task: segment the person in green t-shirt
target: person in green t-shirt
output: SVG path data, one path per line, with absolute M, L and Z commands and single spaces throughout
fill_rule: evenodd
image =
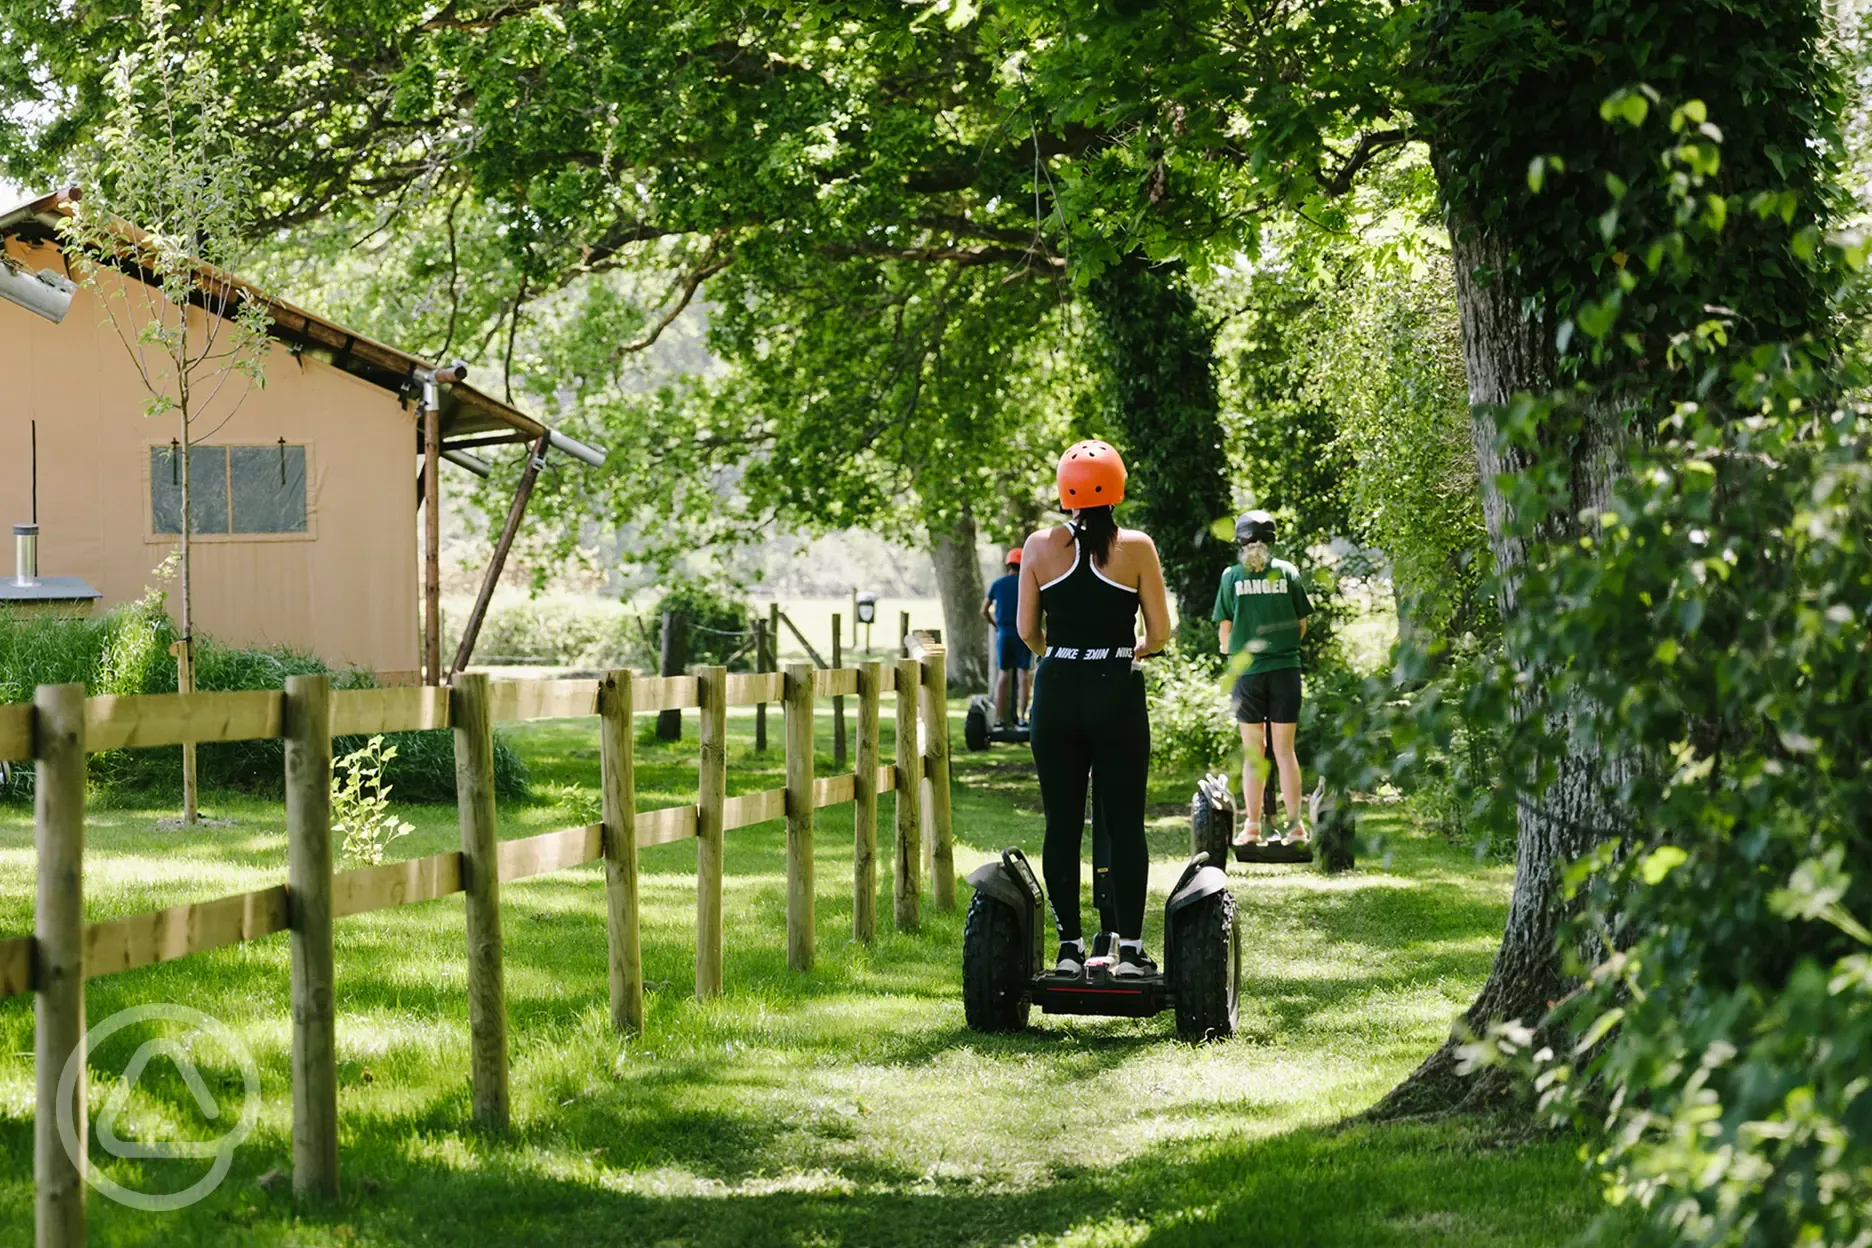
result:
M 1294 746 L 1301 699 L 1300 646 L 1311 610 L 1297 567 L 1271 555 L 1276 530 L 1271 514 L 1258 510 L 1246 513 L 1235 523 L 1240 562 L 1223 573 L 1211 618 L 1219 624 L 1221 650 L 1231 657 L 1231 669 L 1244 662 L 1233 693 L 1234 709 L 1245 751 L 1242 780 L 1245 806 L 1245 822 L 1234 841 L 1248 846 L 1262 842 L 1260 821 L 1265 780 L 1260 763 L 1264 753 L 1264 732 L 1270 735 L 1288 822 L 1286 843 L 1303 843 L 1309 834 L 1301 816 L 1302 780 Z

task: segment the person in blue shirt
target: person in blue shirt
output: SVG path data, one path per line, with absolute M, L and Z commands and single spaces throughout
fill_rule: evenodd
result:
M 1018 682 L 1017 723 L 1026 724 L 1032 689 L 1032 653 L 1021 638 L 1018 629 L 1019 572 L 1023 553 L 1021 547 L 1008 551 L 1004 575 L 992 584 L 982 605 L 981 614 L 996 628 L 995 643 L 998 673 L 995 697 L 997 723 L 1009 723 L 1010 699 Z

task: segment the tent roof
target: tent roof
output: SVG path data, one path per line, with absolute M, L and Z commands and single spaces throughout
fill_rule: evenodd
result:
M 419 401 L 422 387 L 415 375 L 435 368 L 434 364 L 361 335 L 280 299 L 267 296 L 237 276 L 203 263 L 199 268 L 204 277 L 265 298 L 270 318 L 269 335 L 297 354 L 310 355 L 397 395 L 401 402 Z M 462 381 L 441 385 L 441 430 L 446 449 L 451 443 L 478 446 L 535 441 L 550 430 L 542 422 Z M 82 193 L 78 186 L 66 186 L 0 214 L 0 238 L 17 237 L 29 242 L 59 242 L 59 220 L 71 214 Z M 124 226 L 125 237 L 134 242 L 145 236 L 133 226 Z

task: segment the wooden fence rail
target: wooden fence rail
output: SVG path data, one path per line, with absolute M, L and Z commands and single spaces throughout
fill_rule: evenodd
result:
M 933 902 L 954 905 L 942 650 L 926 643 L 897 664 L 732 675 L 716 666 L 694 676 L 644 677 L 620 670 L 599 679 L 489 682 L 483 674 L 459 673 L 447 687 L 331 690 L 325 677 L 292 677 L 283 691 L 85 698 L 79 686 L 42 687 L 34 704 L 0 706 L 0 761 L 33 761 L 36 768 L 37 897 L 34 934 L 0 940 L 0 998 L 35 992 L 37 1242 L 43 1248 L 78 1248 L 84 1243 L 84 1182 L 57 1135 L 57 1092 L 64 1061 L 84 1039 L 84 981 L 285 932 L 291 933 L 293 1187 L 298 1196 L 329 1198 L 339 1193 L 335 996 L 342 972 L 333 966 L 333 921 L 464 892 L 473 1116 L 499 1130 L 510 1116 L 499 894 L 502 883 L 604 861 L 610 998 L 613 1026 L 630 1033 L 644 1026 L 637 855 L 641 848 L 691 839 L 698 841 L 696 995 L 722 991 L 724 833 L 778 819 L 787 821 L 787 960 L 798 971 L 814 964 L 814 811 L 854 802 L 853 936 L 868 943 L 876 932 L 878 796 L 897 794 L 894 914 L 900 928 L 919 923 L 922 856 L 934 862 Z M 264 889 L 105 921 L 83 923 L 84 755 L 107 750 L 272 738 L 286 742 L 287 880 Z M 330 775 L 333 736 L 441 728 L 454 730 L 462 849 L 334 874 L 332 867 Z M 495 840 L 491 729 L 498 722 L 600 716 L 602 822 L 505 841 Z M 634 716 L 695 709 L 700 717 L 697 802 L 635 812 Z M 786 785 L 727 797 L 725 710 L 778 701 L 786 705 Z M 814 699 L 855 695 L 860 703 L 856 773 L 814 774 Z M 885 763 L 877 746 L 883 694 L 896 691 L 896 760 Z M 74 1093 L 84 1122 L 82 1077 Z

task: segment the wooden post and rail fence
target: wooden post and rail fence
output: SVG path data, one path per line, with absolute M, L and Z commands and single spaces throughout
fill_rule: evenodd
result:
M 603 860 L 606 897 L 608 986 L 612 1023 L 625 1034 L 644 1027 L 638 857 L 641 847 L 697 841 L 695 994 L 704 999 L 722 992 L 724 834 L 773 819 L 786 820 L 786 949 L 789 968 L 806 971 L 814 961 L 816 811 L 854 802 L 853 937 L 868 944 L 876 933 L 878 798 L 896 792 L 893 916 L 900 930 L 918 926 L 926 855 L 933 861 L 932 901 L 944 909 L 955 903 L 942 648 L 917 645 L 915 658 L 826 670 L 791 662 L 783 672 L 732 675 L 719 666 L 691 675 L 489 682 L 483 673 L 459 673 L 444 687 L 332 690 L 325 676 L 291 676 L 284 690 L 87 698 L 77 685 L 40 687 L 33 703 L 0 706 L 0 760 L 34 762 L 37 875 L 34 934 L 0 940 L 0 997 L 35 993 L 35 1221 L 39 1248 L 80 1248 L 84 1241 L 85 1180 L 60 1139 L 57 1110 L 63 1066 L 85 1040 L 85 981 L 285 932 L 290 934 L 292 1157 L 295 1194 L 328 1199 L 339 1191 L 336 999 L 343 978 L 334 956 L 333 923 L 350 916 L 464 893 L 472 1116 L 482 1127 L 504 1129 L 510 1114 L 500 892 L 504 883 Z M 286 880 L 267 889 L 88 924 L 83 919 L 86 757 L 99 751 L 267 738 L 285 741 Z M 330 790 L 333 736 L 446 728 L 454 732 L 461 850 L 333 874 Z M 496 723 L 594 715 L 599 716 L 602 822 L 505 841 L 497 839 L 492 734 Z M 695 710 L 700 720 L 697 802 L 636 812 L 633 716 Z M 726 709 L 771 701 L 785 706 L 786 785 L 728 798 Z M 858 698 L 855 773 L 815 774 L 813 706 L 820 696 Z M 886 764 L 879 749 L 883 694 L 895 693 L 896 757 Z M 81 1066 L 70 1111 L 83 1145 L 86 1096 Z

